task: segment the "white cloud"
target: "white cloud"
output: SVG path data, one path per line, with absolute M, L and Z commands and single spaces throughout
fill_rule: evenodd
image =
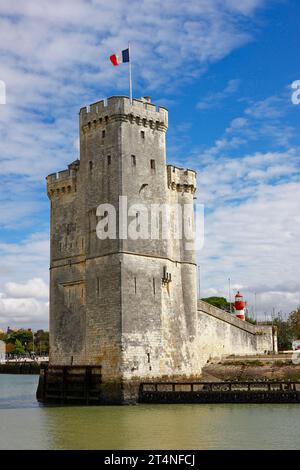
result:
M 245 128 L 248 124 L 248 120 L 246 118 L 242 117 L 238 117 L 238 118 L 233 119 L 230 124 L 230 128 L 229 126 L 226 130 L 227 133 L 230 133 L 237 129 Z
M 49 263 L 49 238 L 48 234 L 42 233 L 37 233 L 18 243 L 0 243 L 0 292 L 5 292 L 6 290 L 7 283 L 12 282 L 16 284 L 26 284 L 32 277 L 34 272 L 35 277 L 42 279 L 44 283 L 48 284 L 48 275 L 47 270 Z
M 20 327 L 25 324 L 29 326 L 36 325 L 40 325 L 47 326 L 48 322 L 48 313 L 49 307 L 47 302 L 43 302 L 33 298 L 7 298 L 1 295 L 0 300 L 0 325 L 7 326 L 15 326 Z
M 18 327 L 25 326 L 37 328 L 48 328 L 48 276 L 49 254 L 49 243 L 48 234 L 41 233 L 37 233 L 18 243 L 0 243 L 0 326 L 5 329 L 8 325 Z M 33 272 L 36 277 L 32 278 Z
M 199 171 L 199 186 L 202 200 L 206 204 L 212 205 L 215 204 L 235 202 L 249 198 L 256 197 L 256 188 L 260 187 L 278 190 L 278 182 L 284 180 L 287 176 L 292 179 L 293 175 L 299 180 L 299 170 L 298 166 L 300 155 L 299 150 L 292 149 L 282 152 L 258 152 L 254 154 L 234 158 L 217 156 L 205 165 Z
M 33 297 L 38 298 L 48 298 L 48 290 L 49 290 L 48 286 L 43 279 L 39 278 L 35 278 L 31 279 L 24 283 L 7 282 L 5 285 L 6 294 L 15 298 L 29 298 Z
M 224 4 L 225 3 L 227 7 L 231 8 L 235 11 L 240 13 L 246 15 L 252 14 L 256 8 L 261 7 L 262 7 L 265 2 L 265 1 L 261 2 L 260 0 L 244 0 L 241 2 L 234 0 L 225 0 Z
M 295 277 L 300 265 L 299 243 L 300 235 L 300 213 L 299 209 L 300 191 L 300 172 L 299 168 L 300 150 L 290 150 L 280 153 L 259 153 L 238 158 L 218 157 L 199 170 L 199 200 L 204 202 L 206 207 L 205 238 L 204 248 L 199 254 L 202 276 L 202 296 L 217 294 L 228 297 L 228 277 L 232 278 L 232 283 L 240 285 L 250 304 L 254 306 L 254 293 L 257 292 L 257 311 L 263 317 L 265 310 L 269 315 L 274 307 L 276 311 L 282 310 L 288 312 L 300 305 L 300 285 Z
M 286 123 L 285 117 L 290 109 L 287 96 L 272 96 L 257 102 L 252 102 L 250 106 L 247 106 L 242 115 L 234 118 L 221 136 L 216 139 L 213 145 L 202 152 L 201 159 L 204 162 L 208 162 L 219 156 L 230 155 L 231 151 L 242 147 L 252 143 L 258 148 L 262 143 L 269 146 L 269 148 L 274 149 L 278 152 L 278 148 L 292 150 L 291 143 L 296 134 L 296 129 Z
M 245 110 L 245 114 L 252 116 L 258 119 L 269 119 L 269 118 L 273 119 L 278 118 L 284 115 L 284 108 L 282 107 L 283 101 L 280 97 L 272 96 L 262 100 L 254 103 Z
M 212 93 L 202 99 L 196 105 L 197 109 L 202 110 L 210 109 L 218 107 L 221 103 L 223 101 L 234 93 L 238 90 L 240 84 L 240 80 L 236 79 L 231 79 L 227 84 L 223 90 L 218 92 Z

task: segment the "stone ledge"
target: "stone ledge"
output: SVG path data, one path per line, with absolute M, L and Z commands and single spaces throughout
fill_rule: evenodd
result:
M 235 317 L 231 314 L 208 303 L 202 300 L 198 300 L 197 305 L 197 310 L 214 317 L 220 320 L 230 324 L 251 334 L 256 335 L 270 334 L 272 331 L 272 326 L 264 325 L 266 326 L 261 326 L 253 325 L 247 322 L 241 320 Z

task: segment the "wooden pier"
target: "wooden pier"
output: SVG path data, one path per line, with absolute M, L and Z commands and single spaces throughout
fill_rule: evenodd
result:
M 36 362 L 28 362 L 22 361 L 18 362 L 16 361 L 14 362 L 8 362 L 1 364 L 0 365 L 0 374 L 15 374 L 38 375 L 40 372 L 40 364 Z
M 300 382 L 284 381 L 276 381 L 240 382 L 193 382 L 175 383 L 173 382 L 141 383 L 139 393 L 139 403 L 145 403 L 226 403 L 300 403 Z
M 46 365 L 41 367 L 40 378 L 37 394 L 37 400 L 43 403 L 69 404 L 96 405 L 101 403 L 101 385 L 102 381 L 101 370 L 101 366 L 50 366 Z

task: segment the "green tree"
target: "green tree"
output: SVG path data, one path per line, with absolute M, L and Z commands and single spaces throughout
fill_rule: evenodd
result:
M 33 339 L 32 332 L 29 330 L 23 330 L 21 329 L 7 334 L 5 338 L 5 341 L 8 345 L 8 343 L 13 344 L 15 345 L 17 341 L 21 344 L 25 351 L 31 351 L 32 349 L 32 343 Z
M 289 319 L 289 320 L 293 335 L 293 339 L 300 339 L 300 305 L 295 311 L 291 312 Z
M 202 300 L 216 307 L 226 311 L 229 312 L 230 312 L 230 303 L 224 297 L 220 297 L 214 296 L 215 297 L 202 298 Z M 232 312 L 233 310 L 233 305 L 232 307 Z
M 0 335 L 0 340 L 5 342 L 6 338 L 6 334 L 1 332 Z
M 292 327 L 290 319 L 286 320 L 283 319 L 281 314 L 279 312 L 275 318 L 274 317 L 273 324 L 277 327 L 277 331 L 278 347 L 279 351 L 286 350 L 290 350 L 292 346 L 293 336 L 294 336 Z
M 246 314 L 245 316 L 245 320 L 250 323 L 254 325 L 258 324 L 256 323 L 258 322 L 254 319 L 250 317 Z
M 49 331 L 39 330 L 34 334 L 35 350 L 36 352 L 44 354 L 49 354 Z
M 20 340 L 16 339 L 15 344 L 15 346 L 13 350 L 12 351 L 13 354 L 20 355 L 25 354 L 25 349 Z

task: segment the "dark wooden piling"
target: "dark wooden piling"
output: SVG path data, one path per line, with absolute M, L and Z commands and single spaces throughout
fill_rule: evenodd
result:
M 180 383 L 176 382 L 155 382 L 141 383 L 139 393 L 139 402 L 142 403 L 300 403 L 300 382 L 280 381 L 263 381 L 259 382 L 184 382 Z
M 81 405 L 98 404 L 101 402 L 101 387 L 102 381 L 101 366 L 50 366 L 46 365 L 41 368 L 39 385 L 37 392 L 37 400 L 46 404 L 83 404 Z

